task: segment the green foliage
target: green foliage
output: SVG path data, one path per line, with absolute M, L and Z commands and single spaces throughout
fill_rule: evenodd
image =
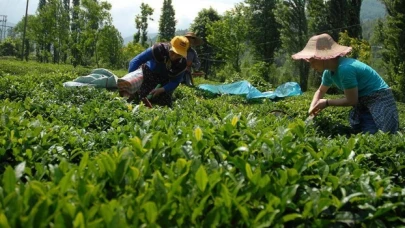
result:
M 360 22 L 360 11 L 362 4 L 363 0 L 332 0 L 327 3 L 328 12 L 327 16 L 328 20 L 327 20 L 331 27 L 329 33 L 335 40 L 339 40 L 339 33 L 347 30 L 350 37 L 358 38 L 362 38 L 362 30 Z
M 318 34 L 323 33 L 328 30 L 332 28 L 331 27 L 327 20 L 328 16 L 328 11 L 327 4 L 325 1 L 321 0 L 311 0 L 313 1 L 308 1 L 308 27 L 310 34 Z
M 404 102 L 405 98 L 403 94 L 405 91 L 405 65 L 404 61 L 405 57 L 405 48 L 402 44 L 404 40 L 405 32 L 405 15 L 404 2 L 399 0 L 389 1 L 384 0 L 383 2 L 387 10 L 388 16 L 384 25 L 384 26 L 381 25 L 378 27 L 383 29 L 375 31 L 380 34 L 376 37 L 383 42 L 384 47 L 383 56 L 385 68 L 387 72 L 387 76 L 389 80 L 389 82 L 393 87 L 397 98 Z
M 98 40 L 97 47 L 97 51 L 96 55 L 99 56 L 99 60 L 97 63 L 100 61 L 102 66 L 106 68 L 114 68 L 118 69 L 123 67 L 123 53 L 122 49 L 123 45 L 123 40 L 121 35 L 117 29 L 112 25 L 106 25 L 101 29 L 97 40 Z
M 79 75 L 87 75 L 91 69 L 84 67 L 78 67 L 74 68 L 73 66 L 69 65 L 63 65 L 43 64 L 39 64 L 35 62 L 31 61 L 25 62 L 21 62 L 13 60 L 6 60 L 0 59 L 0 68 L 2 72 L 3 72 L 1 76 L 11 75 L 12 76 L 25 75 L 29 73 L 38 74 L 42 73 L 47 74 L 51 73 L 55 74 L 59 72 L 68 72 Z
M 215 57 L 215 51 L 212 46 L 207 43 L 207 37 L 209 33 L 208 28 L 210 24 L 221 19 L 221 17 L 216 10 L 211 7 L 207 9 L 202 9 L 198 14 L 191 25 L 189 30 L 194 32 L 197 36 L 203 39 L 204 43 L 196 48 L 196 50 L 199 55 L 201 62 L 201 69 L 208 74 L 211 70 L 211 66 L 217 66 L 219 62 L 212 61 Z
M 81 65 L 88 66 L 97 63 L 98 57 L 96 51 L 97 45 L 106 46 L 111 46 L 110 51 L 114 51 L 110 53 L 107 53 L 113 57 L 108 62 L 112 65 L 116 65 L 118 61 L 122 45 L 123 42 L 120 34 L 112 25 L 112 19 L 109 10 L 111 10 L 111 4 L 107 2 L 103 2 L 99 3 L 92 0 L 86 0 L 82 1 L 80 14 L 81 30 L 78 43 L 81 56 Z M 100 41 L 101 38 L 106 39 L 105 41 Z M 101 27 L 105 25 L 105 28 Z M 109 35 L 109 38 L 105 37 Z
M 247 80 L 258 89 L 261 91 L 268 91 L 273 87 L 274 89 L 273 85 L 278 85 L 278 78 L 276 74 L 276 70 L 274 65 L 271 65 L 265 62 L 258 62 L 249 67 L 247 71 L 245 72 L 241 71 L 244 73 L 244 79 Z
M 232 82 L 243 79 L 242 78 L 242 76 L 238 73 L 235 70 L 231 64 L 225 64 L 225 65 L 218 67 L 213 71 L 215 72 L 214 75 L 210 78 L 213 80 L 217 80 L 220 82 Z
M 275 12 L 276 19 L 280 26 L 280 38 L 282 42 L 282 46 L 283 50 L 286 54 L 293 54 L 298 52 L 302 50 L 305 46 L 308 40 L 308 29 L 307 18 L 305 10 L 307 1 L 305 0 L 293 0 L 291 1 L 283 1 L 278 3 Z M 305 91 L 308 89 L 308 81 L 309 65 L 303 61 L 297 61 L 296 66 L 299 70 L 299 75 L 300 79 L 299 82 L 302 90 Z
M 347 31 L 344 32 L 339 34 L 339 38 L 340 37 L 338 42 L 339 44 L 352 47 L 352 50 L 348 56 L 349 57 L 357 59 L 367 64 L 370 64 L 371 58 L 371 49 L 370 45 L 366 40 L 362 39 L 358 39 L 350 37 Z
M 65 10 L 61 2 L 62 1 L 53 0 L 48 2 L 38 9 L 34 22 L 32 22 L 32 32 L 33 34 L 28 37 L 32 37 L 37 46 L 37 59 L 41 62 L 52 62 L 57 63 L 63 60 L 66 61 L 66 57 L 61 57 L 67 55 L 68 46 L 69 30 L 69 12 Z M 53 50 L 51 50 L 51 46 L 53 46 Z
M 402 134 L 351 135 L 337 129 L 337 124 L 347 125 L 348 109 L 326 109 L 315 118 L 313 124 L 304 124 L 312 94 L 306 93 L 277 101 L 263 100 L 259 103 L 251 103 L 238 96 L 205 97 L 199 90 L 181 85 L 174 93 L 176 98 L 173 109 L 159 107 L 149 109 L 142 105 L 127 103 L 116 92 L 92 88 L 63 89 L 62 82 L 76 78 L 79 73 L 66 66 L 1 60 L 0 69 L 9 69 L 0 78 L 0 184 L 0 226 L 5 227 L 42 227 L 47 226 L 66 227 L 130 227 L 153 226 L 157 227 L 210 226 L 262 227 L 349 226 L 369 227 L 378 226 L 404 226 L 405 201 L 404 187 L 405 141 Z M 401 127 L 404 123 L 404 104 L 399 102 Z M 277 117 L 269 112 L 276 109 L 282 110 L 289 114 Z M 209 83 L 198 77 L 195 82 Z M 9 74 L 18 67 L 24 70 Z
M 12 39 L 6 38 L 8 39 L 3 40 L 0 44 L 0 56 L 16 56 L 17 54 L 17 50 L 16 45 Z
M 154 9 L 149 5 L 145 3 L 141 3 L 140 10 L 141 8 L 141 13 L 135 16 L 135 23 L 137 31 L 137 32 L 134 36 L 133 42 L 136 43 L 140 42 L 142 46 L 146 46 L 147 38 L 148 20 L 152 20 L 154 19 L 149 16 L 153 15 Z
M 227 11 L 221 20 L 211 23 L 208 27 L 209 34 L 207 37 L 207 41 L 216 48 L 216 56 L 221 59 L 229 62 L 237 73 L 241 71 L 242 56 L 246 51 L 247 46 L 245 41 L 246 41 L 248 34 L 248 26 L 245 14 L 247 9 L 241 4 L 240 4 L 230 11 Z
M 142 45 L 138 43 L 134 43 L 130 42 L 124 47 L 122 53 L 125 66 L 126 70 L 129 66 L 129 64 L 130 60 L 145 50 L 145 49 Z
M 261 0 L 246 0 L 245 2 L 248 4 L 247 9 L 247 14 L 249 26 L 248 27 L 249 33 L 248 31 L 249 36 L 247 38 L 251 43 L 254 48 L 255 54 L 256 59 L 263 62 L 272 63 L 274 62 L 274 53 L 281 45 L 279 41 L 280 36 L 279 29 L 279 25 L 276 21 L 274 11 L 277 1 L 273 0 L 269 0 L 265 1 Z
M 159 36 L 158 41 L 162 42 L 167 41 L 169 41 L 175 36 L 176 26 L 175 12 L 171 0 L 164 0 L 163 2 L 162 13 L 159 20 Z

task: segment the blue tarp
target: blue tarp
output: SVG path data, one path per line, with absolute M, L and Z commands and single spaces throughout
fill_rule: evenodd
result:
M 275 91 L 261 92 L 247 81 L 243 81 L 235 82 L 235 83 L 219 85 L 203 84 L 199 85 L 198 88 L 211 92 L 215 94 L 221 94 L 242 95 L 246 95 L 246 99 L 267 98 L 272 99 L 293 96 L 301 95 L 302 93 L 301 89 L 298 83 L 294 82 L 288 82 L 277 87 Z

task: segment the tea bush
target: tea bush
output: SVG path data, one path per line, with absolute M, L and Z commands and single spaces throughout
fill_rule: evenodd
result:
M 90 73 L 85 69 L 76 70 L 67 66 L 43 65 L 0 60 L 3 73 L 0 78 L 0 227 L 182 227 L 230 226 L 245 227 L 339 227 L 348 226 L 371 227 L 395 227 L 404 225 L 405 203 L 404 172 L 405 158 L 405 142 L 402 131 L 397 134 L 354 135 L 348 132 L 348 108 L 327 108 L 309 124 L 304 123 L 312 96 L 312 92 L 275 101 L 265 100 L 250 102 L 240 96 L 210 96 L 194 88 L 180 86 L 174 93 L 175 100 L 173 108 L 162 107 L 146 108 L 143 104 L 129 103 L 114 91 L 91 88 L 64 89 L 62 82 Z M 404 125 L 404 104 L 398 103 L 402 128 Z M 272 110 L 282 110 L 284 114 L 275 116 Z M 195 83 L 211 83 L 199 77 Z M 340 95 L 328 95 L 329 99 Z

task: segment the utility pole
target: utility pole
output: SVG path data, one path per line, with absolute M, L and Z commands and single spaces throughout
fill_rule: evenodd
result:
M 6 38 L 6 34 L 7 20 L 7 15 L 0 15 L 1 28 L 0 35 L 0 41 L 1 41 Z
M 26 32 L 27 22 L 28 6 L 29 0 L 27 0 L 26 7 L 25 19 L 24 28 L 23 34 L 22 47 L 22 52 L 21 59 L 23 62 L 24 56 L 24 52 L 25 38 Z

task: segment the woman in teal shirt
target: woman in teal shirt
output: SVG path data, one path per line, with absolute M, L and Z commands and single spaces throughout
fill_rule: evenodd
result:
M 312 68 L 321 73 L 323 72 L 322 83 L 314 95 L 309 110 L 309 115 L 316 115 L 323 109 L 329 106 L 353 106 L 349 119 L 351 125 L 355 131 L 374 134 L 379 130 L 393 133 L 398 131 L 399 125 L 398 113 L 394 97 L 390 88 L 376 71 L 366 64 L 354 59 L 342 57 L 351 51 L 352 47 L 343 46 L 338 44 L 327 34 L 323 34 L 311 37 L 306 46 L 302 51 L 292 56 L 293 59 L 303 59 L 309 62 Z M 338 99 L 325 99 L 323 98 L 327 91 L 332 85 L 336 85 L 340 89 L 344 91 L 345 97 Z

